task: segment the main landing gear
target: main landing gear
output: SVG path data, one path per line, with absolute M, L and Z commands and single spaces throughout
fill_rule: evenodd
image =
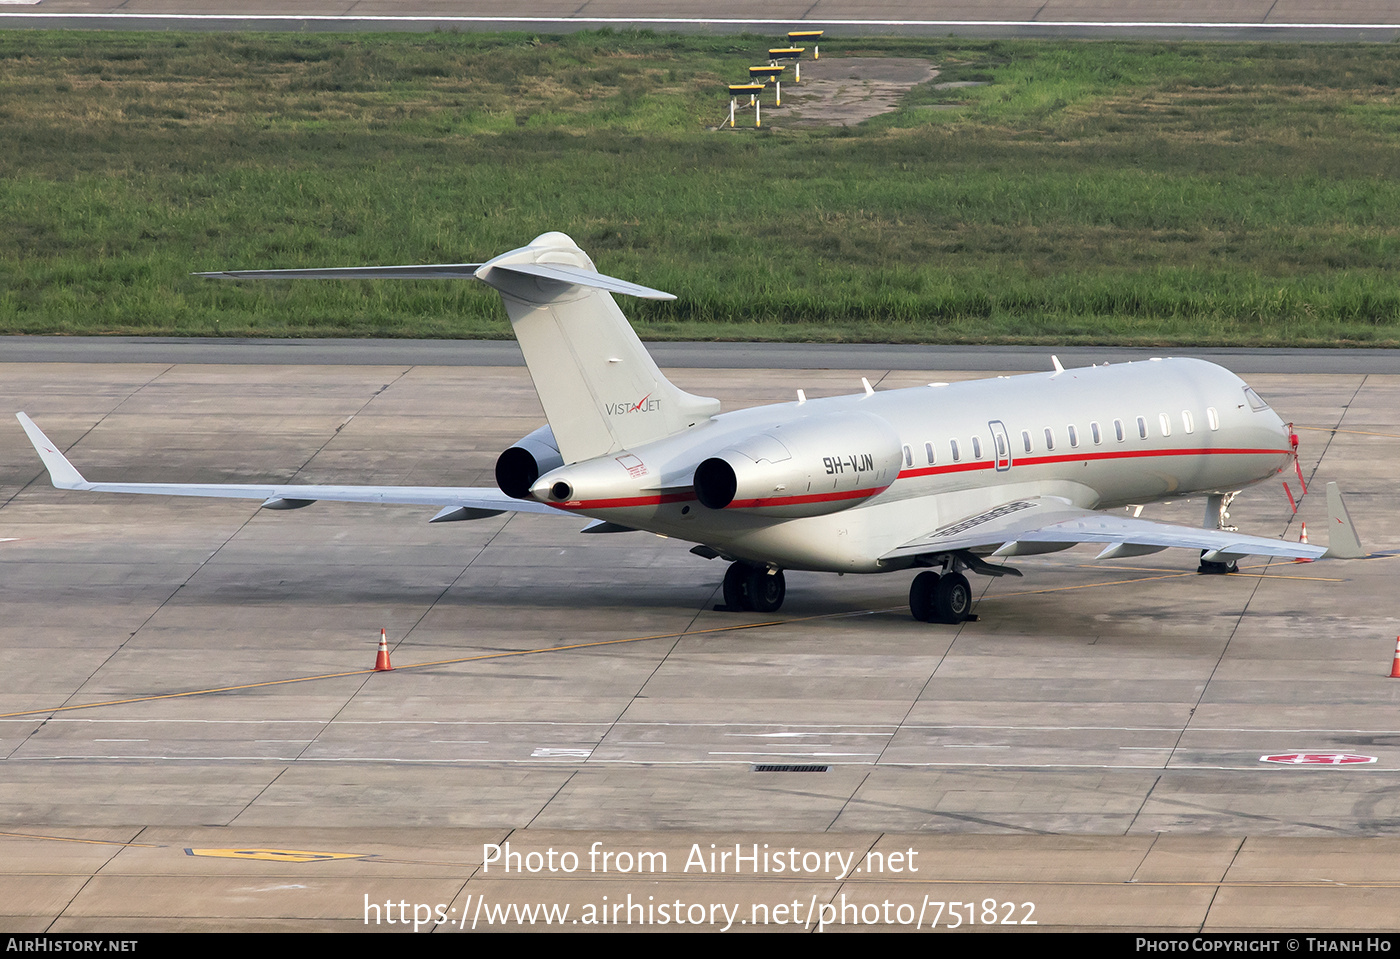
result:
M 1228 562 L 1208 561 L 1203 559 L 1199 563 L 1197 573 L 1207 575 L 1224 575 L 1238 572 L 1238 562 L 1233 560 Z M 1205 555 L 1207 551 L 1202 549 L 1201 556 Z
M 972 592 L 968 579 L 959 572 L 948 572 L 941 575 L 932 571 L 924 571 L 915 577 L 910 587 L 909 602 L 911 613 L 916 620 L 933 623 L 957 624 L 969 619 L 972 605 Z
M 1209 529 L 1214 525 L 1214 530 L 1234 532 L 1239 528 L 1229 524 L 1230 515 L 1228 510 L 1239 491 L 1223 494 L 1212 494 L 1207 497 L 1203 527 Z M 1196 572 L 1207 575 L 1224 575 L 1238 572 L 1238 561 L 1207 561 L 1202 557 Z M 1204 557 L 1208 551 L 1203 549 L 1200 556 Z
M 785 579 L 782 570 L 771 570 L 766 567 L 757 567 L 736 561 L 727 569 L 723 583 L 723 595 L 726 606 L 732 610 L 750 610 L 762 613 L 773 613 L 779 610 L 785 598 Z

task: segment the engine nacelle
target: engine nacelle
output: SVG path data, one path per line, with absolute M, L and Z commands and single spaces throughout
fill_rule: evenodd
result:
M 531 499 L 531 487 L 540 476 L 564 465 L 562 458 L 550 426 L 546 426 L 534 431 L 501 453 L 495 465 L 495 476 L 498 487 L 509 496 L 519 499 Z
M 897 478 L 903 458 L 900 437 L 888 422 L 872 414 L 857 411 L 809 416 L 784 425 L 773 427 L 726 448 L 697 466 L 693 483 L 697 500 L 707 508 L 741 510 L 759 515 L 789 517 L 821 515 L 847 509 L 883 491 Z

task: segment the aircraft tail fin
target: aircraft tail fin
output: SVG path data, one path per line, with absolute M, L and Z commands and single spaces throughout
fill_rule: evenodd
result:
M 535 238 L 530 244 L 484 263 L 284 270 L 224 271 L 195 275 L 236 278 L 475 278 L 495 288 L 501 295 L 539 397 L 566 465 L 656 440 L 684 430 L 719 412 L 719 400 L 689 394 L 676 387 L 663 375 L 612 298 L 613 292 L 653 299 L 674 299 L 674 295 L 599 273 L 590 259 L 568 236 L 553 231 Z
M 599 274 L 590 259 L 563 233 L 545 233 L 523 248 L 493 258 L 476 272 L 475 276 L 500 293 L 565 464 L 629 448 L 677 433 L 719 412 L 719 400 L 692 395 L 677 388 L 662 374 L 613 299 L 612 292 L 671 300 L 671 295 Z

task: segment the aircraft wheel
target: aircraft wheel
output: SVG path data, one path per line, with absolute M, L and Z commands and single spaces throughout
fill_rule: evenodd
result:
M 779 610 L 785 598 L 785 578 L 781 570 L 771 572 L 765 568 L 754 568 L 749 575 L 747 593 L 750 608 L 761 613 L 772 613 Z
M 740 562 L 735 562 L 728 567 L 723 582 L 723 596 L 725 604 L 731 611 L 740 611 L 749 610 L 753 608 L 749 598 L 749 583 L 752 567 Z
M 1238 565 L 1237 561 L 1224 562 L 1209 562 L 1201 559 L 1198 568 L 1198 573 L 1205 575 L 1222 575 L 1236 573 L 1238 572 Z
M 951 573 L 940 578 L 933 593 L 934 621 L 947 624 L 959 624 L 968 617 L 972 604 L 972 595 L 969 581 L 961 573 Z
M 911 614 L 918 622 L 934 622 L 934 596 L 940 577 L 938 573 L 931 571 L 924 571 L 915 576 L 910 586 L 909 603 Z

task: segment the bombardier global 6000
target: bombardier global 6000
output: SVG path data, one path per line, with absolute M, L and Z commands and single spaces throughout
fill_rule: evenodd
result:
M 496 465 L 497 488 L 89 482 L 23 412 L 18 417 L 58 488 L 99 492 L 262 499 L 266 509 L 296 509 L 318 500 L 431 505 L 441 509 L 432 521 L 469 520 L 510 512 L 583 515 L 595 531 L 643 530 L 695 543 L 694 554 L 729 561 L 722 592 L 730 609 L 774 612 L 785 600 L 784 570 L 879 574 L 915 568 L 908 601 L 914 618 L 956 624 L 970 617 L 973 596 L 966 574 L 1021 575 L 1003 559 L 1100 543 L 1099 559 L 1136 556 L 1176 546 L 1197 551 L 1200 573 L 1230 573 L 1245 555 L 1314 559 L 1324 548 L 1241 533 L 1227 525 L 1227 506 L 1237 492 L 1294 466 L 1297 437 L 1261 397 L 1230 371 L 1197 359 L 1165 359 L 1072 369 L 931 386 L 827 397 L 721 413 L 718 400 L 681 391 L 662 374 L 615 302 L 612 293 L 671 300 L 666 293 L 601 274 L 568 236 L 550 232 L 485 263 L 216 273 L 199 275 L 238 278 L 475 278 L 500 292 L 548 422 L 501 453 Z M 1206 517 L 1200 529 L 1148 521 L 1120 508 L 1189 495 L 1206 497 Z M 1360 555 L 1339 493 L 1333 508 L 1333 555 Z

